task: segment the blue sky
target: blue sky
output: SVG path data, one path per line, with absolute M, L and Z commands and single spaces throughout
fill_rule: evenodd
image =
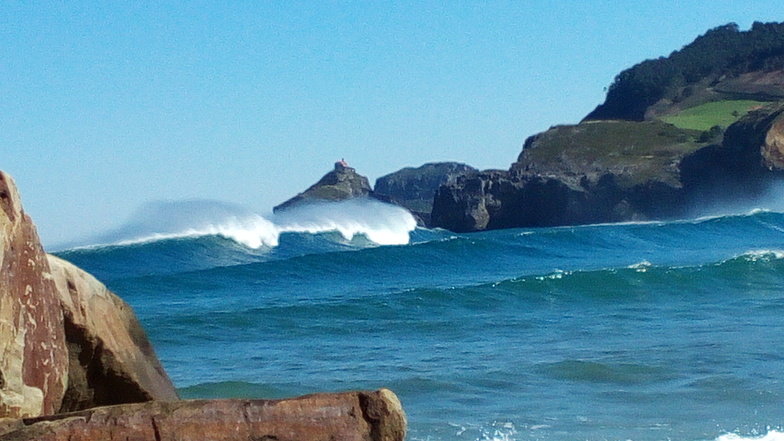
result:
M 461 161 L 479 168 L 507 168 L 519 153 L 524 139 L 552 125 L 577 122 L 604 99 L 604 89 L 618 72 L 645 59 L 668 55 L 711 28 L 734 21 L 747 30 L 754 21 L 784 21 L 784 3 L 765 1 L 523 1 L 421 2 L 288 1 L 180 2 L 2 2 L 0 15 L 0 168 L 12 175 L 46 246 L 119 227 L 143 203 L 158 200 L 213 199 L 241 205 L 261 214 L 310 185 L 342 157 L 373 182 L 378 177 L 404 167 L 445 160 Z

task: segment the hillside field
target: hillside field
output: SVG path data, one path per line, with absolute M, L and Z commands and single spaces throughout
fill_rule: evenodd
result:
M 706 131 L 715 126 L 720 126 L 725 129 L 751 110 L 769 104 L 765 102 L 750 100 L 726 100 L 706 103 L 698 106 L 686 109 L 674 115 L 659 118 L 664 122 L 672 124 L 681 129 L 685 129 Z

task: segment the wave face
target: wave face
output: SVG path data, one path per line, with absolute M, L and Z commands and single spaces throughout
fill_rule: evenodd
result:
M 186 398 L 246 397 L 277 398 L 315 392 L 389 387 L 400 396 L 410 421 L 409 440 L 766 440 L 781 440 L 784 426 L 784 340 L 779 336 L 784 323 L 784 214 L 763 211 L 685 221 L 497 231 L 467 234 L 417 228 L 397 212 L 372 208 L 366 218 L 313 208 L 267 219 L 276 241 L 247 241 L 225 232 L 177 235 L 144 241 L 117 242 L 110 246 L 71 249 L 58 254 L 95 274 L 133 306 L 152 339 L 163 364 Z

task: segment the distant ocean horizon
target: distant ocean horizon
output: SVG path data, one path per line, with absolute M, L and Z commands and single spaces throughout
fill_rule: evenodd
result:
M 356 202 L 312 205 L 277 216 L 262 216 L 219 203 L 196 202 L 153 205 L 125 226 L 54 252 L 95 275 L 134 308 L 165 368 L 184 398 L 281 398 L 317 392 L 389 388 L 400 397 L 409 422 L 408 440 L 673 440 L 677 441 L 784 440 L 784 232 L 784 213 L 761 208 L 729 214 L 674 221 L 503 230 L 464 234 L 420 228 L 405 210 L 380 203 Z

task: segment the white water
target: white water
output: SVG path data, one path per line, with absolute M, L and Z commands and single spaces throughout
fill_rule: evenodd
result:
M 265 217 L 236 206 L 214 201 L 159 202 L 147 205 L 141 209 L 122 227 L 93 239 L 67 246 L 73 248 L 142 243 L 175 238 L 211 236 L 222 236 L 253 249 L 278 246 L 281 234 L 288 233 L 304 233 L 315 234 L 327 232 L 338 232 L 348 242 L 360 234 L 377 245 L 403 245 L 410 241 L 410 232 L 416 228 L 416 221 L 408 211 L 400 207 L 373 200 L 356 199 L 340 202 L 315 203 L 289 209 L 283 213 Z
M 784 432 L 771 431 L 766 434 L 762 436 L 756 437 L 744 437 L 739 435 L 733 434 L 728 434 L 718 437 L 716 441 L 784 441 Z

